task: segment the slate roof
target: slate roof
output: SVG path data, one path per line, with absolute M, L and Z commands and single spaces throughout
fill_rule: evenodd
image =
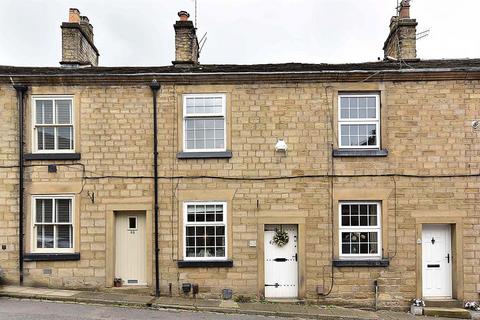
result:
M 293 63 L 269 64 L 238 65 L 230 64 L 201 64 L 197 66 L 185 68 L 172 66 L 112 67 L 95 67 L 77 68 L 71 69 L 59 67 L 30 67 L 0 66 L 0 76 L 17 75 L 123 75 L 127 74 L 131 75 L 152 74 L 171 74 L 194 73 L 198 74 L 219 73 L 266 73 L 311 72 L 324 72 L 387 71 L 395 71 L 436 70 L 453 70 L 458 71 L 475 69 L 480 68 L 480 59 L 444 59 L 440 60 L 417 60 L 405 62 L 393 61 L 385 61 L 358 63 L 336 64 L 315 64 Z

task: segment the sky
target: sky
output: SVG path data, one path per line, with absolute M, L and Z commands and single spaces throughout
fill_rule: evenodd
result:
M 293 62 L 316 63 L 338 63 L 376 61 L 378 56 L 383 58 L 383 44 L 387 36 L 390 17 L 395 14 L 396 0 L 198 0 L 197 33 L 200 38 L 207 32 L 207 40 L 199 57 L 202 64 L 248 64 Z M 170 65 L 174 57 L 174 22 L 178 19 L 177 12 L 183 10 L 190 12 L 194 21 L 194 0 L 0 0 L 0 65 L 35 66 L 58 66 L 61 59 L 61 22 L 68 20 L 68 9 L 73 6 L 89 18 L 94 28 L 94 42 L 100 53 L 100 66 L 147 66 Z M 424 59 L 447 58 L 471 58 L 480 57 L 480 41 L 478 40 L 480 0 L 411 0 L 411 16 L 418 21 L 417 32 L 430 30 L 429 35 L 417 42 L 418 58 Z

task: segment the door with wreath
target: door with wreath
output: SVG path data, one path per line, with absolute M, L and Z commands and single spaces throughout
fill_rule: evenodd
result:
M 298 225 L 265 225 L 264 235 L 265 279 L 265 298 L 297 298 L 298 294 L 298 247 L 297 243 L 298 233 Z

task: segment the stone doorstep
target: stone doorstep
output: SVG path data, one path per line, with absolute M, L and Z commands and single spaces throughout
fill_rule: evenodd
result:
M 459 308 L 451 308 L 431 307 L 425 307 L 423 311 L 424 316 L 442 317 L 451 318 L 471 319 L 471 314 L 468 310 Z
M 427 299 L 423 302 L 425 302 L 425 307 L 445 308 L 458 308 L 463 309 L 463 302 L 459 300 L 451 299 L 431 300 Z

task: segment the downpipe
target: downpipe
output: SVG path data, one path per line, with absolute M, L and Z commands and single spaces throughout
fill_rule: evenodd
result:
M 19 192 L 18 196 L 19 210 L 19 234 L 18 245 L 19 261 L 18 265 L 19 273 L 19 283 L 22 287 L 24 280 L 24 105 L 25 95 L 28 90 L 28 86 L 22 85 L 13 85 L 13 86 L 17 93 L 18 113 L 18 149 L 19 157 L 18 161 L 19 173 Z
M 157 96 L 160 86 L 158 82 L 154 79 L 150 84 L 150 88 L 152 92 L 153 100 L 153 151 L 154 165 L 153 163 L 154 171 L 154 237 L 155 272 L 155 296 L 158 297 L 160 296 L 159 259 L 159 234 L 158 225 L 159 221 L 158 186 L 158 138 L 157 115 Z

